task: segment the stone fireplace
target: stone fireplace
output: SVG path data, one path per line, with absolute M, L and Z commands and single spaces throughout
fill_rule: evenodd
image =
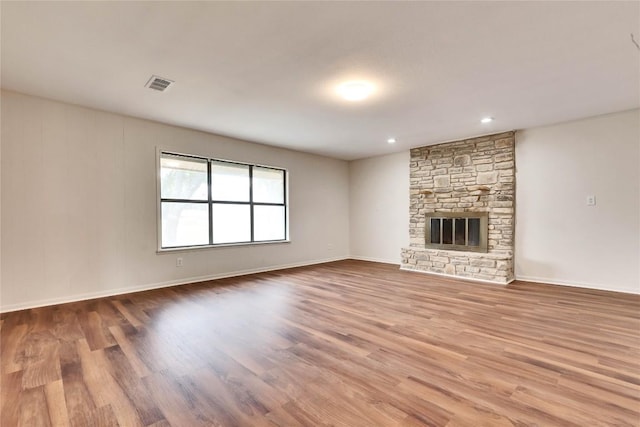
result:
M 514 131 L 498 134 L 412 149 L 410 162 L 410 246 L 402 249 L 402 269 L 426 272 L 500 283 L 507 283 L 513 280 L 513 273 L 515 185 Z

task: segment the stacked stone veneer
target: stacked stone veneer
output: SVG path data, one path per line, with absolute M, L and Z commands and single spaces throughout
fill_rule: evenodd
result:
M 508 284 L 513 278 L 515 183 L 514 132 L 498 134 L 412 149 L 410 155 L 410 247 L 402 249 L 402 269 L 435 273 Z M 488 212 L 488 253 L 432 249 L 425 248 L 425 215 L 429 212 Z

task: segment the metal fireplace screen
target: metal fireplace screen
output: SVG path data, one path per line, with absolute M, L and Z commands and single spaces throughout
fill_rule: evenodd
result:
M 426 214 L 426 224 L 425 247 L 430 248 L 452 250 L 482 252 L 487 252 L 488 216 L 487 212 L 436 212 Z

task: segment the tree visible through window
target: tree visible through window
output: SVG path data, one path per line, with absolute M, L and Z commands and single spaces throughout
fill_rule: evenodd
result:
M 245 243 L 286 240 L 286 171 L 282 169 L 167 153 L 160 153 L 160 190 L 161 248 L 201 246 L 235 243 Z

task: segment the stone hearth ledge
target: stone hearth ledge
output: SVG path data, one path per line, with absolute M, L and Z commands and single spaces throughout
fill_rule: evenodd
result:
M 401 255 L 402 259 L 401 270 L 412 271 L 480 281 L 498 284 L 507 284 L 513 281 L 513 255 L 512 251 L 486 253 L 466 252 L 415 247 L 402 248 Z

